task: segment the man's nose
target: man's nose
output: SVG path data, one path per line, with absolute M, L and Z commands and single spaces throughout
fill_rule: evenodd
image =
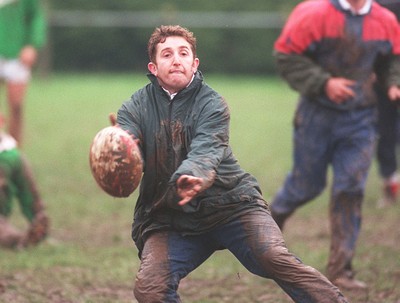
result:
M 180 54 L 174 54 L 173 59 L 173 63 L 174 65 L 179 64 L 180 64 L 181 59 L 179 55 Z

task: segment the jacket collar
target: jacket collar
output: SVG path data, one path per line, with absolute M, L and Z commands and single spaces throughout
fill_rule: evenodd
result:
M 190 93 L 198 87 L 200 86 L 203 81 L 203 77 L 202 72 L 198 70 L 194 75 L 193 79 L 187 87 L 178 92 L 175 96 L 184 96 Z M 148 73 L 147 76 L 151 82 L 158 92 L 160 92 L 163 94 L 168 95 L 168 93 L 162 88 L 158 82 L 157 77 L 150 73 Z
M 369 13 L 371 9 L 372 4 L 372 0 L 366 0 L 366 2 L 363 7 L 359 10 L 358 11 L 354 11 L 351 7 L 350 3 L 346 0 L 331 0 L 334 6 L 341 10 L 348 12 L 353 15 L 365 15 Z

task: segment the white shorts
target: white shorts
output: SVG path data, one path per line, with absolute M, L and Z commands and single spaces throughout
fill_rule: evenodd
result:
M 22 64 L 19 60 L 15 59 L 9 59 L 1 58 L 0 56 L 0 80 L 2 80 L 8 83 L 26 83 L 30 80 L 31 76 L 31 72 L 29 68 Z

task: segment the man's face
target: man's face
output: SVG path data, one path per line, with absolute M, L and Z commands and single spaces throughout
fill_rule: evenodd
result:
M 166 37 L 165 42 L 157 44 L 156 53 L 156 62 L 151 62 L 148 64 L 148 68 L 151 73 L 157 77 L 160 84 L 163 88 L 168 90 L 171 94 L 180 91 L 188 85 L 199 64 L 199 59 L 193 57 L 193 53 L 189 43 L 182 37 L 176 36 Z

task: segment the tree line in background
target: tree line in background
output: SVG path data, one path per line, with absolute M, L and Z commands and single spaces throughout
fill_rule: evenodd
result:
M 254 0 L 250 1 L 235 0 L 225 1 L 206 0 L 198 1 L 178 0 L 170 1 L 150 0 L 142 1 L 120 0 L 116 1 L 102 0 L 68 0 L 47 0 L 46 4 L 49 21 L 49 41 L 47 49 L 44 51 L 49 69 L 56 71 L 130 71 L 147 72 L 147 65 L 148 59 L 146 51 L 147 41 L 156 24 L 152 26 L 92 26 L 76 24 L 64 25 L 57 23 L 57 12 L 147 12 L 151 17 L 152 13 L 172 17 L 167 21 L 160 19 L 159 25 L 169 22 L 174 23 L 174 16 L 183 12 L 199 13 L 206 20 L 198 20 L 197 26 L 180 25 L 187 27 L 195 33 L 198 42 L 198 56 L 201 62 L 201 70 L 205 72 L 225 73 L 266 74 L 275 73 L 272 55 L 273 44 L 280 31 L 280 26 L 261 27 L 253 26 L 246 26 L 246 20 L 242 20 L 242 25 L 233 27 L 228 25 L 217 27 L 207 26 L 207 13 L 217 12 L 238 13 L 271 13 L 282 16 L 282 25 L 287 15 L 299 1 Z

